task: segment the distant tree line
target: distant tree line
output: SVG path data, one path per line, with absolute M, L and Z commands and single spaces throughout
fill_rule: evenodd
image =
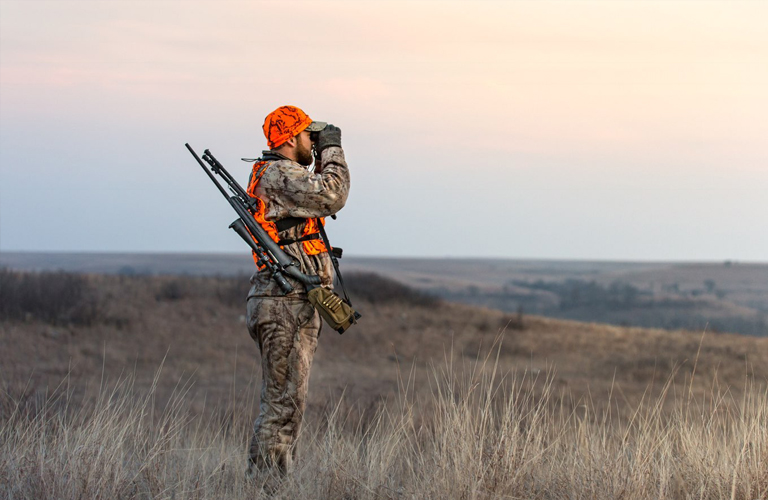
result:
M 534 290 L 541 290 L 554 293 L 559 299 L 558 305 L 561 310 L 588 307 L 595 307 L 611 309 L 625 309 L 634 308 L 648 303 L 647 298 L 652 296 L 649 292 L 645 292 L 630 284 L 619 281 L 615 281 L 606 286 L 600 284 L 595 281 L 589 281 L 570 279 L 562 282 L 547 282 L 540 280 L 535 282 L 511 281 L 513 285 Z
M 759 336 L 768 336 L 768 321 L 764 315 L 736 315 L 722 316 L 706 314 L 708 305 L 700 297 L 706 293 L 715 295 L 722 300 L 725 294 L 712 280 L 705 281 L 702 289 L 681 290 L 678 284 L 664 286 L 664 294 L 657 296 L 650 290 L 645 290 L 619 280 L 605 285 L 594 281 L 570 279 L 562 281 L 527 281 L 511 280 L 499 289 L 485 289 L 472 285 L 459 290 L 435 289 L 434 292 L 445 299 L 512 312 L 524 310 L 528 314 L 540 314 L 546 316 L 620 325 L 670 329 L 702 330 L 738 333 Z

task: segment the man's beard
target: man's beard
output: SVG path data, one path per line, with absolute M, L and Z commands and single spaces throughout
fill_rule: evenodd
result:
M 313 161 L 312 148 L 304 148 L 302 144 L 299 143 L 296 150 L 297 162 L 304 166 L 310 166 Z

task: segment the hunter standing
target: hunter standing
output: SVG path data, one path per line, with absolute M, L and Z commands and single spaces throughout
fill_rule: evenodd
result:
M 289 256 L 299 263 L 301 273 L 321 276 L 323 287 L 333 287 L 333 266 L 317 227 L 324 217 L 334 214 L 345 205 L 350 185 L 350 177 L 341 144 L 340 128 L 321 122 L 313 122 L 299 107 L 281 106 L 266 117 L 263 127 L 269 149 L 254 164 L 247 190 L 249 195 L 258 199 L 258 209 L 254 215 L 255 219 Z M 321 328 L 321 318 L 308 300 L 306 286 L 288 277 L 294 289 L 285 296 L 265 268 L 252 275 L 247 302 L 247 319 L 249 332 L 260 348 L 262 365 L 262 382 L 259 415 L 254 424 L 254 434 L 251 441 L 248 471 L 277 469 L 282 475 L 290 472 L 296 456 L 296 439 L 299 434 L 305 406 L 311 365 Z M 314 173 L 308 170 L 315 156 Z

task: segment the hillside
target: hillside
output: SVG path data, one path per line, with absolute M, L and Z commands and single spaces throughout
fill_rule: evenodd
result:
M 344 256 L 343 267 L 346 271 L 375 272 L 450 301 L 491 308 L 514 313 L 520 310 L 527 314 L 627 326 L 731 332 L 768 337 L 768 264 L 735 262 L 624 262 L 443 258 L 383 258 Z M 59 269 L 72 272 L 135 275 L 242 276 L 251 273 L 253 265 L 247 254 L 36 253 L 1 252 L 0 265 L 17 270 L 55 271 Z
M 432 366 L 443 366 L 447 361 L 468 366 L 492 351 L 502 372 L 551 375 L 557 388 L 571 392 L 576 400 L 588 394 L 598 401 L 606 398 L 612 387 L 630 402 L 637 402 L 648 388 L 658 392 L 673 372 L 681 383 L 696 370 L 695 388 L 703 393 L 710 389 L 713 378 L 739 392 L 748 373 L 761 383 L 768 381 L 768 339 L 716 333 L 633 328 L 515 315 L 478 307 L 428 300 L 403 301 L 403 292 L 387 293 L 386 284 L 377 283 L 373 293 L 368 285 L 377 276 L 351 274 L 349 280 L 363 320 L 343 336 L 324 328 L 312 372 L 310 411 L 320 410 L 346 390 L 346 401 L 369 405 L 396 392 L 398 374 L 406 377 L 413 368 L 418 390 L 426 390 Z M 135 372 L 139 384 L 148 384 L 162 363 L 161 392 L 170 393 L 180 379 L 194 380 L 193 393 L 208 403 L 235 395 L 239 398 L 252 398 L 260 375 L 258 352 L 244 325 L 246 280 L 237 278 L 173 277 L 140 277 L 91 275 L 86 278 L 82 298 L 91 312 L 84 323 L 52 325 L 28 314 L 23 321 L 3 321 L 0 325 L 0 362 L 3 381 L 18 391 L 25 386 L 38 393 L 50 392 L 69 373 L 72 386 L 104 376 L 109 379 Z
M 768 267 L 765 263 L 717 262 L 622 262 L 489 259 L 369 259 L 351 259 L 346 262 L 349 268 L 377 272 L 451 301 L 483 306 L 513 312 L 519 310 L 543 316 L 613 324 L 657 328 L 720 331 L 768 337 Z

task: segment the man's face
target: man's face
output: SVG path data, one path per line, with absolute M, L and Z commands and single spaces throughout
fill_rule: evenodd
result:
M 309 166 L 313 163 L 312 147 L 313 145 L 308 131 L 304 130 L 296 136 L 297 140 L 296 155 L 298 163 L 304 166 Z

